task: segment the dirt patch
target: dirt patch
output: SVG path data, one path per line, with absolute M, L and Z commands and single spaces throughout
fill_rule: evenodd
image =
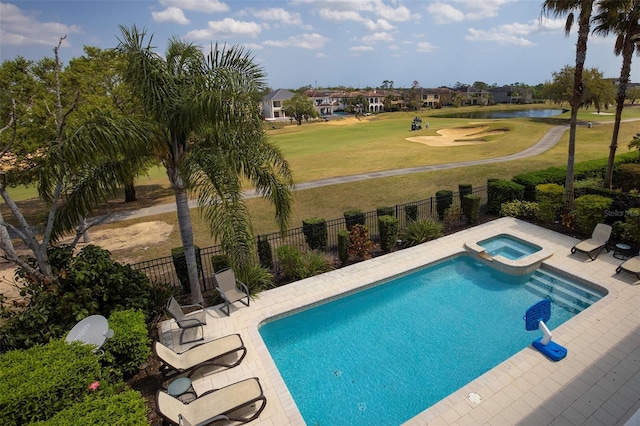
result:
M 429 146 L 440 147 L 448 147 L 455 146 L 474 145 L 486 142 L 482 137 L 492 135 L 497 135 L 505 133 L 505 130 L 486 131 L 490 126 L 477 126 L 479 127 L 449 128 L 441 129 L 436 132 L 441 136 L 418 136 L 406 138 L 407 141 L 421 143 Z

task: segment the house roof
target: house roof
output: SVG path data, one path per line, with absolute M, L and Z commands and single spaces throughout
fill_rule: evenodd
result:
M 284 89 L 278 89 L 270 93 L 263 98 L 263 101 L 268 101 L 287 100 L 292 98 L 296 95 L 294 93 L 288 90 Z

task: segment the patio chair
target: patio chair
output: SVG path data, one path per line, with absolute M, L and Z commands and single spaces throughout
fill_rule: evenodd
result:
M 232 334 L 220 338 L 196 345 L 181 353 L 177 353 L 156 340 L 153 345 L 153 351 L 162 363 L 160 370 L 164 379 L 170 378 L 188 371 L 187 377 L 191 377 L 198 369 L 208 366 L 216 366 L 232 368 L 240 364 L 246 355 L 247 350 L 239 334 Z M 234 353 L 238 353 L 236 360 L 231 362 L 223 360 L 223 358 Z
M 219 389 L 215 389 L 205 392 L 190 403 L 186 404 L 163 391 L 158 391 L 156 395 L 156 407 L 159 414 L 170 423 L 176 425 L 182 424 L 201 425 L 208 424 L 214 421 L 223 419 L 232 422 L 246 423 L 257 419 L 266 406 L 266 400 L 258 378 L 255 377 L 240 381 Z M 256 410 L 247 418 L 246 410 L 238 411 L 255 404 Z
M 201 304 L 181 305 L 172 296 L 167 302 L 166 308 L 169 313 L 175 320 L 178 326 L 181 330 L 180 337 L 180 344 L 196 342 L 204 339 L 204 333 L 203 326 L 206 325 L 206 312 Z M 190 340 L 184 341 L 184 333 L 188 330 L 200 327 L 201 333 L 201 337 Z M 184 309 L 189 309 L 192 308 L 198 308 L 197 310 L 185 315 Z
M 632 257 L 625 261 L 616 268 L 616 275 L 622 271 L 632 274 L 636 275 L 637 278 L 640 279 L 640 257 L 640 253 L 636 256 Z
M 572 255 L 577 251 L 586 253 L 592 261 L 595 260 L 604 247 L 608 253 L 609 250 L 607 244 L 611 235 L 612 227 L 602 223 L 598 223 L 594 229 L 591 238 L 582 241 L 575 245 L 571 250 Z
M 236 279 L 234 272 L 230 267 L 219 271 L 214 274 L 214 279 L 216 288 L 224 300 L 224 305 L 220 308 L 228 317 L 230 314 L 230 304 L 240 301 L 248 307 L 250 303 L 250 296 L 249 291 L 246 285 L 240 281 Z M 226 306 L 226 313 L 224 309 Z M 246 303 L 244 300 L 246 297 Z

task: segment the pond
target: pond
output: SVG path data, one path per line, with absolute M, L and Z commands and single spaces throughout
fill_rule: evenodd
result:
M 490 119 L 517 118 L 543 118 L 550 117 L 564 113 L 567 110 L 559 109 L 524 109 L 520 110 L 492 110 L 490 111 L 484 110 L 462 113 L 453 113 L 440 115 L 437 117 L 452 118 Z

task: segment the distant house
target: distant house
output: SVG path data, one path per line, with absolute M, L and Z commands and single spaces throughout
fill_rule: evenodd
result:
M 278 89 L 265 96 L 262 101 L 262 110 L 265 120 L 275 120 L 287 118 L 286 114 L 282 109 L 282 102 L 293 98 L 295 94 L 289 90 L 283 89 Z
M 522 104 L 531 103 L 532 99 L 532 91 L 526 88 L 517 86 L 503 86 L 489 89 L 495 103 L 499 103 Z
M 420 98 L 423 107 L 428 107 L 432 108 L 441 105 L 447 105 L 451 104 L 453 96 L 453 90 L 446 88 L 420 88 L 419 91 Z
M 313 90 L 307 90 L 304 94 L 313 100 L 314 106 L 318 113 L 322 116 L 328 115 L 332 115 L 336 110 L 343 108 L 338 97 L 333 96 L 332 93 L 327 92 L 323 91 Z
M 454 89 L 458 94 L 459 98 L 462 102 L 462 104 L 471 105 L 486 105 L 488 104 L 492 94 L 489 91 L 471 86 L 462 86 Z

